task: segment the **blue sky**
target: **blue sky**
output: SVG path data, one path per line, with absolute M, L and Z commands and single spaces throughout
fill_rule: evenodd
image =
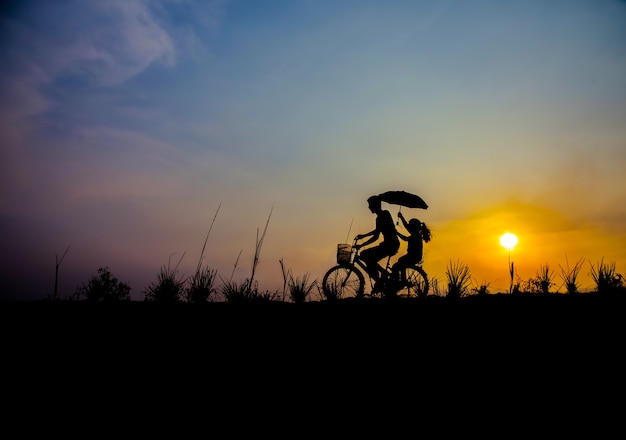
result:
M 514 253 L 522 278 L 532 277 L 540 265 L 548 263 L 554 268 L 579 259 L 616 262 L 618 271 L 626 272 L 626 2 L 614 0 L 508 1 L 311 1 L 12 1 L 2 7 L 0 42 L 5 61 L 0 68 L 1 155 L 0 224 L 4 245 L 0 273 L 7 297 L 40 298 L 52 293 L 55 260 L 70 246 L 60 269 L 60 292 L 69 295 L 102 266 L 130 285 L 136 300 L 162 267 L 181 258 L 181 275 L 191 275 L 214 215 L 205 263 L 227 278 L 242 279 L 250 275 L 256 240 L 270 218 L 256 276 L 262 289 L 273 290 L 283 287 L 280 261 L 295 274 L 319 278 L 334 261 L 336 244 L 374 227 L 365 199 L 373 194 L 397 188 L 421 195 L 430 209 L 403 211 L 428 223 L 434 238 L 425 248 L 425 268 L 443 281 L 447 263 L 459 259 L 469 265 L 477 283 L 490 282 L 496 291 L 508 283 L 506 257 L 495 237 L 511 228 L 521 239 Z

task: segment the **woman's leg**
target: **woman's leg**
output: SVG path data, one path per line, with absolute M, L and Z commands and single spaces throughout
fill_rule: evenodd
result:
M 363 250 L 361 254 L 361 258 L 366 264 L 368 273 L 371 277 L 376 279 L 380 278 L 380 267 L 378 263 L 382 258 L 386 256 L 385 249 L 379 245 L 374 247 Z

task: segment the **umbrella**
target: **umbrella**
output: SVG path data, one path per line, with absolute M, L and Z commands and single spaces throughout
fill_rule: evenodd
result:
M 407 207 L 412 208 L 417 208 L 426 209 L 429 207 L 424 200 L 420 197 L 416 195 L 409 193 L 405 191 L 388 191 L 377 195 L 382 201 L 388 203 Z

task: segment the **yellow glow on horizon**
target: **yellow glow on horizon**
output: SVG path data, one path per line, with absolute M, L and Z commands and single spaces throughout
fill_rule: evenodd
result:
M 510 250 L 514 249 L 518 242 L 518 239 L 516 235 L 512 233 L 508 232 L 500 236 L 499 240 L 501 245 L 505 248 L 510 251 Z
M 459 260 L 470 267 L 474 284 L 489 283 L 491 292 L 506 292 L 509 288 L 509 274 L 506 263 L 508 250 L 498 241 L 504 232 L 514 231 L 519 239 L 511 256 L 515 261 L 516 273 L 523 280 L 533 277 L 540 265 L 547 263 L 557 271 L 559 266 L 566 266 L 566 258 L 573 262 L 581 258 L 587 262 L 580 276 L 581 287 L 588 288 L 594 284 L 588 273 L 589 262 L 594 262 L 603 257 L 616 261 L 618 266 L 626 266 L 623 259 L 626 236 L 610 234 L 579 221 L 575 221 L 568 217 L 568 213 L 558 212 L 544 206 L 520 203 L 505 203 L 476 211 L 468 216 L 445 222 L 430 222 L 433 239 L 424 246 L 426 269 L 433 279 L 445 280 L 446 268 L 451 261 Z

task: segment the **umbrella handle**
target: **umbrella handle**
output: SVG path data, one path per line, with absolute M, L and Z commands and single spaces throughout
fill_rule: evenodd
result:
M 398 213 L 398 217 L 399 219 L 399 215 L 401 211 L 401 204 L 399 207 Z M 397 220 L 396 223 L 396 225 L 399 225 L 399 220 Z

